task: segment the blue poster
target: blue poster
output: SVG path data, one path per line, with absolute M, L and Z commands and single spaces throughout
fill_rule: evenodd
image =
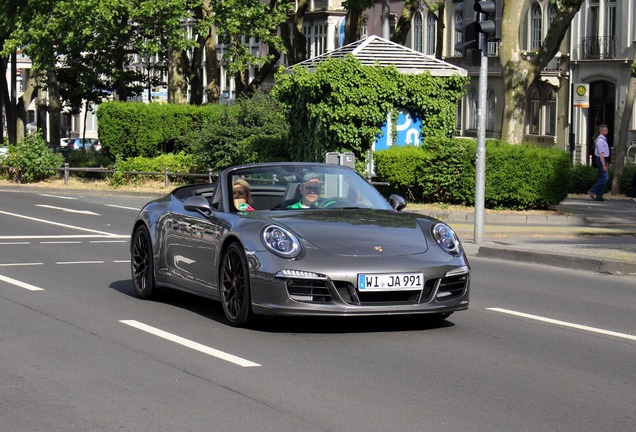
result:
M 381 127 L 381 134 L 374 143 L 374 151 L 385 150 L 394 145 L 401 146 L 420 146 L 422 139 L 422 124 L 421 120 L 416 118 L 406 109 L 399 109 L 399 114 L 395 125 L 392 124 L 391 114 L 387 114 L 387 122 Z M 394 143 L 393 141 L 393 127 L 397 132 Z

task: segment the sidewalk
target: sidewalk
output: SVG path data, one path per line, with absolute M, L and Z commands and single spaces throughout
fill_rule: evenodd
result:
M 459 235 L 468 256 L 491 258 L 533 263 L 594 272 L 636 276 L 636 202 L 624 197 L 613 197 L 606 195 L 608 202 L 594 202 L 586 196 L 572 196 L 556 207 L 565 215 L 528 215 L 486 214 L 481 245 L 474 244 L 474 213 L 419 210 L 413 212 L 433 216 L 449 224 Z

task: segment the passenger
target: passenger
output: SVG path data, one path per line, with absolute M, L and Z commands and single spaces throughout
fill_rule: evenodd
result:
M 251 211 L 255 210 L 252 206 L 252 197 L 250 191 L 250 185 L 246 180 L 242 179 L 237 179 L 233 184 L 233 192 L 234 204 L 236 208 L 240 211 Z
M 299 186 L 299 191 L 302 196 L 301 200 L 286 207 L 289 209 L 298 209 L 316 207 L 319 205 L 319 200 L 321 189 L 321 182 L 319 177 L 315 176 Z

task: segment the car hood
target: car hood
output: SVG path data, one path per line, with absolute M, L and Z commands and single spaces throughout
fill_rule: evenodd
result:
M 375 255 L 394 256 L 417 254 L 426 252 L 428 248 L 427 242 L 421 226 L 412 214 L 381 210 L 359 209 L 325 210 L 289 212 L 271 217 L 273 221 L 287 227 L 299 236 L 325 252 L 338 255 L 355 256 Z

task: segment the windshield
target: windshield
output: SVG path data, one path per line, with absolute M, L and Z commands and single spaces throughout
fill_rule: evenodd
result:
M 276 165 L 258 165 L 230 171 L 228 180 L 235 208 L 239 211 L 316 209 L 352 208 L 392 209 L 387 202 L 378 191 L 363 178 L 351 169 L 331 164 L 280 164 Z

